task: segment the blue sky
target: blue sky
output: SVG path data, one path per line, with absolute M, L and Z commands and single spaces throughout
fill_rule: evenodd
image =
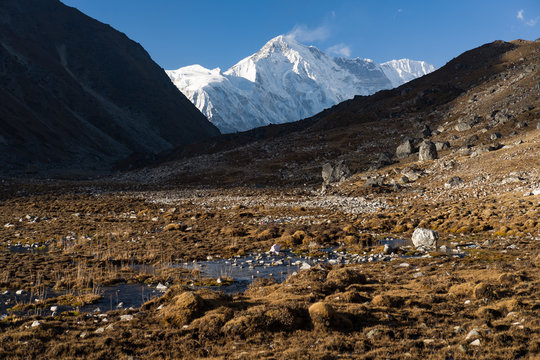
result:
M 269 0 L 190 0 L 61 0 L 66 4 L 77 8 L 86 14 L 125 33 L 132 39 L 142 44 L 156 62 L 166 69 L 175 69 L 186 65 L 199 64 L 208 68 L 220 67 L 224 70 L 260 49 L 266 41 L 280 34 L 294 34 L 298 41 L 342 56 L 368 58 L 380 63 L 391 59 L 406 58 L 427 61 L 439 67 L 464 51 L 495 40 L 511 40 L 519 38 L 533 40 L 540 37 L 540 0 L 533 0 L 445 1 L 441 0 L 369 1 L 335 0 L 331 1 Z

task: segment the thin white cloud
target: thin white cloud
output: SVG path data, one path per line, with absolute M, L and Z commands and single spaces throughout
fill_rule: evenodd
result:
M 326 40 L 330 35 L 330 30 L 328 26 L 322 25 L 316 28 L 312 29 L 309 28 L 305 25 L 295 25 L 293 29 L 285 35 L 288 37 L 299 42 L 314 42 Z
M 351 51 L 350 47 L 345 44 L 341 43 L 330 47 L 327 50 L 328 53 L 340 56 L 346 57 L 350 57 L 351 55 Z
M 524 10 L 522 9 L 520 9 L 517 14 L 517 19 L 518 19 L 524 23 L 525 25 L 533 27 L 537 24 L 540 18 L 540 17 L 536 17 L 535 19 L 531 19 L 527 20 L 524 16 Z

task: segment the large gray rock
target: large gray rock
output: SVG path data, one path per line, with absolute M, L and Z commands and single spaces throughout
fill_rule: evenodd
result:
M 426 141 L 422 142 L 419 148 L 419 159 L 420 161 L 433 160 L 438 158 L 438 154 L 437 151 L 436 146 L 433 142 L 429 141 Z
M 397 147 L 396 152 L 396 157 L 398 158 L 402 158 L 406 157 L 415 152 L 415 150 L 413 142 L 411 139 L 406 139 Z
M 437 245 L 438 238 L 438 234 L 436 231 L 423 228 L 416 228 L 412 235 L 412 241 L 414 246 L 418 248 L 419 247 L 427 248 L 436 249 Z
M 342 159 L 334 163 L 327 163 L 323 165 L 322 172 L 323 184 L 328 185 L 332 183 L 339 183 L 344 181 L 351 173 L 349 168 Z

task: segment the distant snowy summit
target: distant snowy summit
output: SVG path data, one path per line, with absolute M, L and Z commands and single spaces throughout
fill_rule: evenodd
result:
M 166 71 L 173 82 L 222 133 L 228 133 L 247 130 L 272 123 L 282 123 L 294 121 L 309 117 L 329 107 L 358 95 L 370 95 L 380 90 L 392 88 L 436 70 L 434 66 L 421 61 L 402 59 L 379 64 L 367 59 L 334 58 L 314 47 L 300 44 L 288 36 L 281 35 L 269 41 L 256 53 L 242 60 L 223 73 L 219 68 L 211 70 L 198 65 L 194 65 Z

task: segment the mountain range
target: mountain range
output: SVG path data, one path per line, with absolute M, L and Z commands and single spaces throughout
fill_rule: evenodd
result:
M 406 82 L 434 71 L 435 67 L 425 62 L 406 59 L 394 60 L 381 64 L 377 64 L 368 59 L 335 58 L 312 46 L 306 46 L 297 42 L 291 36 L 281 35 L 270 40 L 256 53 L 242 60 L 224 72 L 220 68 L 207 69 L 199 65 L 194 65 L 166 71 L 173 82 L 222 133 L 228 133 L 247 130 L 272 123 L 276 124 L 294 121 L 311 116 L 325 109 L 358 95 L 370 95 L 380 90 L 393 88 Z

